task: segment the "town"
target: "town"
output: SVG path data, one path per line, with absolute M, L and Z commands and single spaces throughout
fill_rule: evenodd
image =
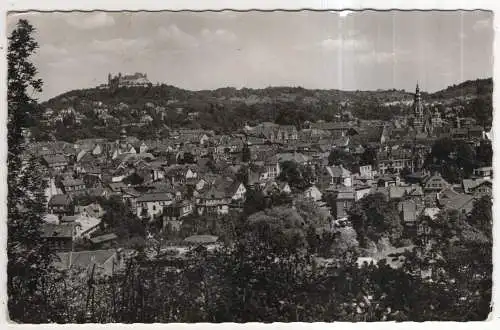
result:
M 39 88 L 36 80 L 9 73 L 9 293 L 9 310 L 16 320 L 33 323 L 262 322 L 484 320 L 491 310 L 492 266 L 492 98 L 493 82 L 491 78 L 464 81 L 433 93 L 422 90 L 415 78 L 415 90 L 352 91 L 309 89 L 299 87 L 233 88 L 193 91 L 150 81 L 146 72 L 107 74 L 94 87 L 72 90 L 42 102 L 31 100 L 25 87 Z M 19 34 L 30 41 L 30 24 L 21 20 L 11 38 L 13 55 Z

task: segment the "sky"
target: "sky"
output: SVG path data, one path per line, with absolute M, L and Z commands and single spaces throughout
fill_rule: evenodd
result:
M 42 13 L 34 12 L 10 14 L 7 19 L 7 30 L 9 34 L 19 19 L 26 18 L 37 30 L 35 37 L 40 47 L 32 59 L 44 83 L 44 91 L 38 97 L 43 101 L 70 90 L 93 87 L 106 82 L 108 74 L 145 72 L 152 83 L 164 83 L 191 90 L 231 87 L 264 88 L 270 86 L 301 86 L 305 88 L 355 90 L 397 89 L 414 90 L 417 81 L 423 91 L 433 92 L 470 79 L 484 78 L 493 76 L 493 13 L 485 11 L 426 11 L 294 12 L 228 12 L 92 12 Z

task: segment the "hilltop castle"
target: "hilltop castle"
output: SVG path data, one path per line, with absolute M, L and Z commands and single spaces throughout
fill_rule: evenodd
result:
M 117 76 L 112 76 L 110 72 L 108 75 L 108 81 L 107 85 L 102 85 L 102 86 L 113 90 L 114 89 L 122 87 L 146 87 L 151 85 L 151 84 L 147 77 L 147 73 L 137 73 L 130 75 L 122 75 L 120 71 Z

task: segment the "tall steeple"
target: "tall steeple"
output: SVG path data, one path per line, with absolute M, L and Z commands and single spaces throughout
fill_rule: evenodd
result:
M 414 128 L 417 132 L 421 133 L 423 132 L 424 124 L 424 111 L 421 99 L 420 89 L 418 83 L 417 83 L 414 97 L 413 112 L 414 120 L 413 124 Z

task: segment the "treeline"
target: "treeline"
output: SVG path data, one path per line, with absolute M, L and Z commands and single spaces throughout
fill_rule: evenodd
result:
M 382 260 L 376 265 L 358 265 L 356 249 L 348 245 L 340 235 L 321 236 L 304 229 L 304 222 L 311 224 L 313 220 L 290 208 L 276 207 L 255 213 L 238 225 L 235 246 L 210 252 L 198 247 L 189 257 L 148 259 L 142 251 L 127 262 L 126 268 L 111 278 L 92 277 L 90 271 L 83 280 L 80 272 L 54 280 L 53 291 L 47 292 L 47 302 L 51 306 L 42 315 L 55 323 L 84 322 L 162 323 L 173 322 L 282 322 L 385 321 L 477 321 L 486 319 L 490 310 L 492 277 L 491 236 L 486 234 L 491 228 L 491 214 L 485 210 L 491 209 L 491 202 L 486 199 L 477 204 L 473 212 L 474 220 L 468 224 L 457 213 L 447 212 L 429 224 L 432 230 L 417 240 L 414 250 L 391 256 L 400 261 L 400 268 L 391 267 L 390 260 Z M 328 241 L 328 253 L 332 258 L 329 265 L 321 264 L 310 252 L 321 247 Z M 431 282 L 422 275 L 431 270 Z M 375 213 L 370 221 L 378 221 Z

